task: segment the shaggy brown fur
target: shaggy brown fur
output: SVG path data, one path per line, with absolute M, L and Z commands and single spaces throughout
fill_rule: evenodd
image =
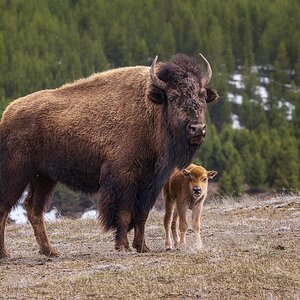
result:
M 54 257 L 58 252 L 50 246 L 43 222 L 43 211 L 57 182 L 61 182 L 73 189 L 89 193 L 98 193 L 99 198 L 98 202 L 101 222 L 106 230 L 113 229 L 116 234 L 116 249 L 130 250 L 126 232 L 133 228 L 135 232 L 133 245 L 139 253 L 148 250 L 144 241 L 144 227 L 149 212 L 161 188 L 175 167 L 182 168 L 189 164 L 195 151 L 202 141 L 205 134 L 195 136 L 187 128 L 188 124 L 205 124 L 205 113 L 206 103 L 216 99 L 217 93 L 199 84 L 200 72 L 198 65 L 191 59 L 183 55 L 178 55 L 169 62 L 157 64 L 155 71 L 161 80 L 165 80 L 167 87 L 163 90 L 154 85 L 149 74 L 150 68 L 143 66 L 121 68 L 100 73 L 53 90 L 43 90 L 21 98 L 11 103 L 4 113 L 0 125 L 0 257 L 7 256 L 4 244 L 5 221 L 10 210 L 15 205 L 27 186 L 29 191 L 25 204 L 29 220 L 33 227 L 41 253 Z
M 200 233 L 200 223 L 203 204 L 207 196 L 208 180 L 213 178 L 218 173 L 215 171 L 206 171 L 203 167 L 192 164 L 182 171 L 177 170 L 173 173 L 169 180 L 164 186 L 164 194 L 165 212 L 164 223 L 166 235 L 166 243 L 165 241 L 166 250 L 172 249 L 171 231 L 173 235 L 174 246 L 176 247 L 185 248 L 186 244 L 185 238 L 188 227 L 186 216 L 187 209 L 192 209 L 192 227 L 196 235 L 196 248 L 199 249 L 202 247 L 202 243 Z M 177 221 L 179 217 L 179 223 L 180 237 L 178 237 L 177 228 Z

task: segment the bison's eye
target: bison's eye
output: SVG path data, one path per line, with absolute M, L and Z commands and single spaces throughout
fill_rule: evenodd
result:
M 204 98 L 206 101 L 208 98 L 207 94 L 204 90 L 202 93 L 201 91 L 199 95 L 202 100 Z

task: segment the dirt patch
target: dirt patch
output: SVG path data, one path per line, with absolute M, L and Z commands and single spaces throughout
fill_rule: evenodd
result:
M 188 231 L 187 241 L 188 247 L 186 251 L 178 251 L 164 252 L 163 212 L 153 210 L 148 221 L 146 231 L 147 242 L 153 252 L 144 254 L 118 252 L 114 251 L 114 239 L 111 233 L 102 233 L 96 221 L 63 219 L 56 222 L 47 224 L 50 238 L 54 246 L 63 253 L 62 257 L 52 259 L 37 254 L 37 246 L 30 226 L 9 224 L 7 232 L 7 245 L 11 255 L 9 259 L 0 260 L 0 294 L 3 299 L 156 299 L 192 299 L 196 298 L 207 299 L 300 299 L 300 197 L 279 197 L 267 200 L 253 199 L 243 199 L 238 203 L 211 204 L 205 207 L 202 225 L 202 235 L 204 247 L 199 253 L 193 249 L 194 237 L 192 230 Z

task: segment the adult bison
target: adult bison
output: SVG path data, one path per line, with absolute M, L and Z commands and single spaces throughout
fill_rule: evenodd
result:
M 0 257 L 8 256 L 4 244 L 5 223 L 10 210 L 15 205 L 28 185 L 29 193 L 25 201 L 25 207 L 42 254 L 55 257 L 59 253 L 50 245 L 45 229 L 43 218 L 44 209 L 57 182 L 61 182 L 73 189 L 88 193 L 99 193 L 98 203 L 101 223 L 106 230 L 115 229 L 115 249 L 120 250 L 130 250 L 127 235 L 128 231 L 134 228 L 133 246 L 140 253 L 148 250 L 144 240 L 144 227 L 149 211 L 152 207 L 158 194 L 175 167 L 183 168 L 190 163 L 193 155 L 205 136 L 205 116 L 206 104 L 218 98 L 216 91 L 206 88 L 212 76 L 211 66 L 203 56 L 208 71 L 202 72 L 195 60 L 179 53 L 169 61 L 156 64 L 157 56 L 150 67 L 142 66 L 121 68 L 99 73 L 53 90 L 43 90 L 21 98 L 11 103 L 3 114 L 0 126 Z

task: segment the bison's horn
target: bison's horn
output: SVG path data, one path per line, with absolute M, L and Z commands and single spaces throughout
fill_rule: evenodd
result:
M 157 75 L 155 73 L 155 67 L 158 57 L 159 56 L 156 56 L 151 65 L 150 72 L 150 74 L 153 84 L 157 87 L 163 90 L 165 90 L 166 86 L 166 82 L 163 81 L 159 79 Z
M 212 70 L 210 65 L 206 58 L 200 53 L 199 54 L 202 58 L 204 61 L 206 65 L 207 70 L 206 73 L 201 81 L 202 86 L 204 86 L 208 85 L 212 77 Z

